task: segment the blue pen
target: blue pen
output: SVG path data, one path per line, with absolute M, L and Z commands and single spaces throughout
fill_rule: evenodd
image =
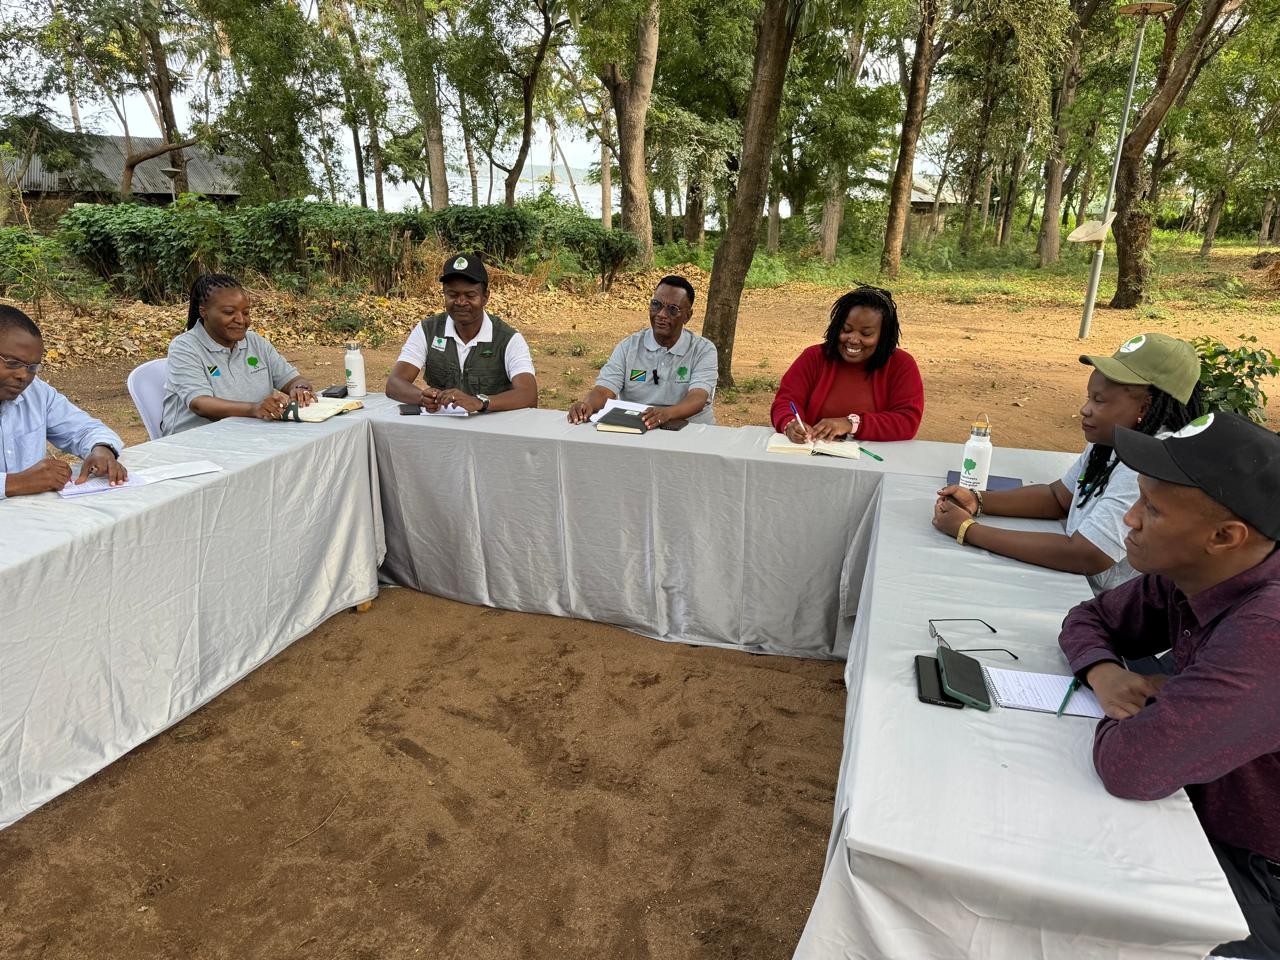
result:
M 794 403 L 795 402 L 789 402 L 789 406 L 794 416 L 796 421 L 805 432 L 807 436 L 808 433 L 808 428 L 804 423 Z

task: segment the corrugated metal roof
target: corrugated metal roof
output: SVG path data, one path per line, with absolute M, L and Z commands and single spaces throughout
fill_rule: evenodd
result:
M 21 183 L 21 191 L 40 193 L 118 191 L 127 154 L 126 141 L 123 136 L 86 135 L 91 153 L 86 165 L 66 171 L 48 170 L 39 157 L 34 157 Z M 211 153 L 199 145 L 184 148 L 190 192 L 219 196 L 239 196 L 235 175 L 236 162 L 229 158 Z M 133 194 L 167 196 L 171 195 L 171 181 L 162 171 L 171 164 L 167 153 L 135 166 L 132 182 Z M 159 146 L 164 142 L 161 138 L 131 137 L 134 152 L 142 152 Z

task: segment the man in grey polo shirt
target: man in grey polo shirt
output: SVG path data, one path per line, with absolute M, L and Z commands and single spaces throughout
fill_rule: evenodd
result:
M 691 316 L 695 292 L 687 280 L 678 276 L 666 276 L 659 281 L 649 304 L 650 328 L 631 335 L 618 344 L 598 376 L 594 388 L 569 408 L 568 417 L 571 423 L 584 423 L 611 399 L 646 404 L 648 408 L 642 416 L 651 430 L 675 419 L 711 424 L 715 423 L 712 401 L 718 377 L 717 349 L 709 340 L 684 329 Z

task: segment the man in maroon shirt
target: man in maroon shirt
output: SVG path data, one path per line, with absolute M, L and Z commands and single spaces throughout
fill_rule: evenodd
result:
M 1114 445 L 1120 460 L 1140 474 L 1140 499 L 1126 515 L 1128 560 L 1143 575 L 1074 608 L 1065 619 L 1059 642 L 1077 676 L 1094 690 L 1108 717 L 1099 723 L 1094 742 L 1094 764 L 1109 793 L 1131 799 L 1159 799 L 1185 786 L 1252 932 L 1247 940 L 1220 946 L 1214 955 L 1280 959 L 1280 665 L 1280 437 L 1234 414 L 1216 413 L 1201 417 L 1165 440 L 1118 428 Z M 1174 674 L 1149 676 L 1127 670 L 1121 661 L 1150 656 L 1172 648 Z

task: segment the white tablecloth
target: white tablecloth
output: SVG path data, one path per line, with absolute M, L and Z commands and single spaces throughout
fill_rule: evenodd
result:
M 382 575 L 391 582 L 468 603 L 612 623 L 649 637 L 770 653 L 824 658 L 843 658 L 861 584 L 874 500 L 882 481 L 900 471 L 929 475 L 938 485 L 960 458 L 960 445 L 923 442 L 868 445 L 884 462 L 767 454 L 768 429 L 690 425 L 678 432 L 654 431 L 639 437 L 597 432 L 591 425 L 570 425 L 562 411 L 526 410 L 460 419 L 398 416 L 393 402 L 370 399 L 389 547 Z M 1069 455 L 1004 449 L 996 454 L 994 470 L 1032 479 L 1053 479 L 1070 460 Z
M 832 842 L 819 894 L 795 955 L 800 960 L 963 960 L 1203 957 L 1213 946 L 1245 935 L 1243 919 L 1185 794 L 1146 804 L 1108 796 L 1091 765 L 1092 720 L 1009 710 L 954 710 L 920 703 L 916 696 L 913 655 L 933 652 L 927 619 L 981 616 L 1000 631 L 994 636 L 976 624 L 939 624 L 953 647 L 1009 647 L 1021 660 L 980 655 L 983 662 L 1065 674 L 1069 671 L 1055 640 L 1066 609 L 1090 595 L 1086 581 L 959 546 L 934 532 L 921 505 L 933 487 L 923 479 L 903 478 L 883 487 L 860 606 L 846 669 L 848 700 Z M 1030 529 L 1036 521 L 993 521 Z
M 368 417 L 357 412 L 320 424 L 263 424 L 237 418 L 126 450 L 122 460 L 132 468 L 199 460 L 216 461 L 225 471 L 67 500 L 51 494 L 0 501 L 0 824 L 4 827 L 176 722 L 333 614 L 377 595 L 376 570 L 384 548 Z

